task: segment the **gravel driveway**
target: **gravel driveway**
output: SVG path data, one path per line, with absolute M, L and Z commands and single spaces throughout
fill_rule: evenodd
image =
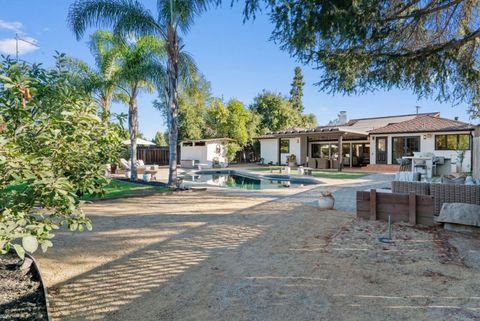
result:
M 318 211 L 315 207 L 306 205 L 300 198 L 251 197 L 210 192 L 168 196 L 154 196 L 95 203 L 84 208 L 94 221 L 94 231 L 81 234 L 59 233 L 55 248 L 39 258 L 49 288 L 55 320 L 109 320 L 176 321 L 180 320 L 227 321 L 390 320 L 478 320 L 480 316 L 480 286 L 479 271 L 465 265 L 449 244 L 447 236 L 440 239 L 435 231 L 399 226 L 394 229 L 398 242 L 388 245 L 377 242 L 377 237 L 385 231 L 385 224 L 377 222 L 356 222 L 353 213 L 338 211 Z

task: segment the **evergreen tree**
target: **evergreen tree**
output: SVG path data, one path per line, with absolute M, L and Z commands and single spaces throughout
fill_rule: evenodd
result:
M 303 80 L 302 69 L 298 66 L 297 66 L 294 71 L 294 76 L 293 81 L 291 85 L 292 87 L 290 93 L 290 100 L 293 109 L 301 113 L 303 113 L 303 105 L 302 101 L 303 91 L 303 87 L 305 84 Z

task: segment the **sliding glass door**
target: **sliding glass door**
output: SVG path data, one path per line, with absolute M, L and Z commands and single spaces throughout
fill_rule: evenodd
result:
M 400 159 L 405 156 L 413 156 L 413 152 L 420 152 L 420 136 L 413 136 L 409 137 L 392 137 L 392 164 L 399 164 Z

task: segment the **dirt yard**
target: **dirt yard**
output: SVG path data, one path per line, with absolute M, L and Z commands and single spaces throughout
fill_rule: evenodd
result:
M 403 225 L 394 225 L 394 244 L 382 244 L 376 239 L 385 233 L 385 223 L 357 221 L 352 213 L 336 211 L 322 211 L 294 200 L 281 202 L 272 198 L 231 196 L 211 191 L 177 196 L 156 196 L 96 203 L 84 208 L 94 220 L 94 231 L 81 234 L 59 233 L 55 248 L 38 258 L 50 292 L 54 320 L 109 320 L 176 321 L 180 320 L 225 321 L 394 320 L 480 320 L 480 282 L 478 266 L 465 259 L 453 244 L 469 244 L 470 257 L 478 255 L 478 245 L 471 245 L 479 239 L 466 239 L 457 235 L 431 229 L 416 229 Z

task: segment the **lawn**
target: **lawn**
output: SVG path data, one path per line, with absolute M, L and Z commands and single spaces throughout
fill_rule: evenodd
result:
M 139 196 L 152 193 L 159 192 L 168 192 L 172 189 L 163 187 L 135 184 L 127 182 L 116 180 L 111 180 L 109 184 L 105 188 L 105 194 L 100 196 L 98 195 L 93 196 L 91 195 L 86 195 L 80 198 L 82 200 L 87 201 L 107 199 L 127 197 L 134 196 Z M 15 190 L 20 191 L 25 184 L 20 184 L 18 185 L 7 187 L 7 191 Z
M 343 179 L 355 179 L 363 177 L 369 174 L 370 173 L 356 172 L 346 172 L 344 171 L 340 172 L 333 170 L 314 170 L 313 172 L 313 176 L 316 177 L 320 178 Z M 268 167 L 261 167 L 257 168 L 250 169 L 248 170 L 262 172 L 266 172 L 270 170 Z M 296 169 L 292 169 L 292 173 L 295 173 Z
M 163 187 L 155 186 L 142 185 L 116 180 L 112 180 L 105 188 L 105 194 L 101 196 L 83 196 L 80 200 L 90 201 L 94 200 L 107 199 L 118 198 L 143 195 L 158 192 L 168 192 L 172 189 Z

